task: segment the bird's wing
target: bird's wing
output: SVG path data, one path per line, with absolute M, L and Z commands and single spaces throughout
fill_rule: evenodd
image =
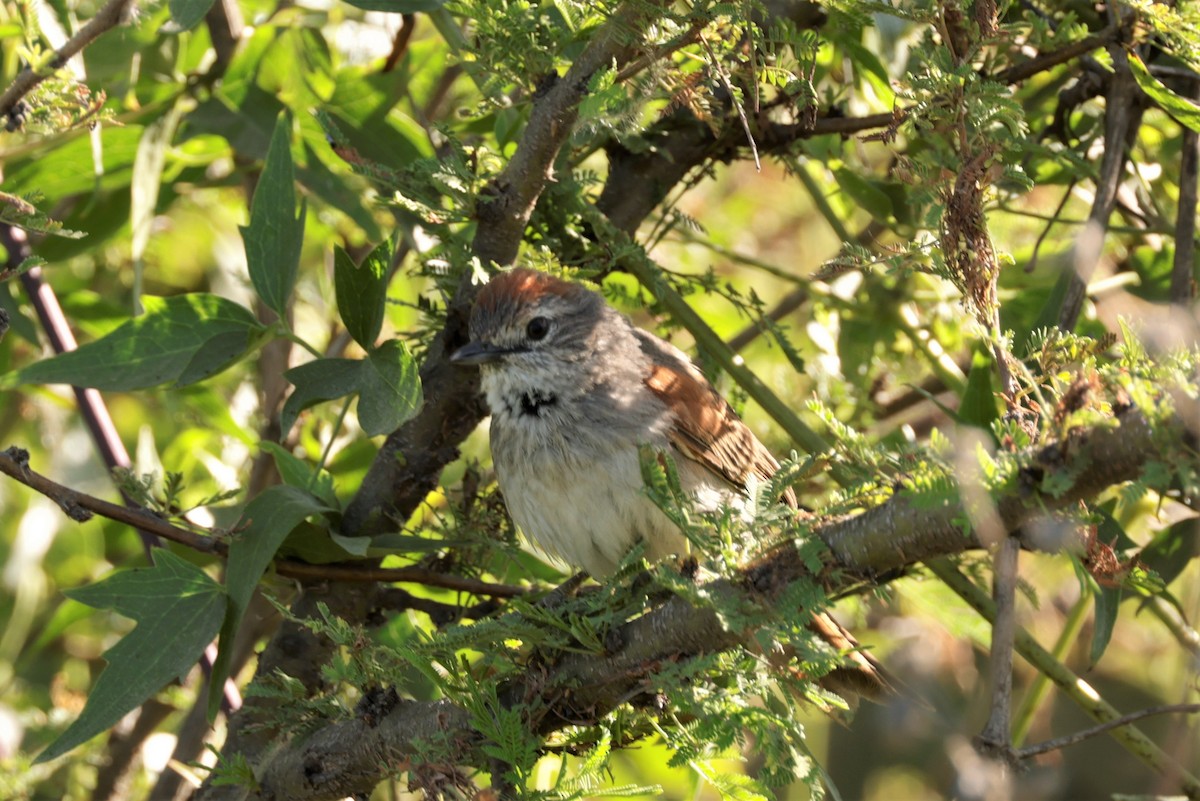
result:
M 642 349 L 651 357 L 652 367 L 644 383 L 671 411 L 673 424 L 668 436 L 673 446 L 685 456 L 703 465 L 738 489 L 745 490 L 752 475 L 761 480 L 769 480 L 779 468 L 778 462 L 681 350 L 638 328 Z M 795 494 L 789 488 L 781 499 L 790 506 L 796 507 Z

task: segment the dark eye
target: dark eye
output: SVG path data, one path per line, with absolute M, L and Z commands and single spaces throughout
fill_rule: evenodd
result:
M 539 316 L 530 320 L 526 328 L 527 337 L 532 341 L 537 341 L 543 339 L 548 333 L 550 329 L 550 320 L 544 316 Z

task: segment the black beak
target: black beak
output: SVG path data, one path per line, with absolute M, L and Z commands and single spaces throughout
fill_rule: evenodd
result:
M 471 342 L 454 352 L 450 357 L 450 361 L 456 365 L 469 366 L 493 363 L 512 353 L 522 352 L 522 348 L 506 348 L 484 342 Z

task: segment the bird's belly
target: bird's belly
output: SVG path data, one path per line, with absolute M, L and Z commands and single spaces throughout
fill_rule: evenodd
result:
M 679 530 L 643 492 L 638 453 L 630 449 L 584 463 L 555 461 L 510 465 L 503 471 L 501 484 L 511 516 L 524 533 L 535 545 L 598 578 L 610 574 L 638 540 L 645 543 L 645 556 L 651 560 L 686 551 L 686 539 Z

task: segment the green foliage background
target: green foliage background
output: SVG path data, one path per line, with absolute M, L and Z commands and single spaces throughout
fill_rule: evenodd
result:
M 1194 256 L 1194 198 L 1200 18 L 1190 4 L 830 0 L 820 4 L 366 0 L 350 3 L 145 4 L 84 48 L 81 64 L 54 70 L 53 50 L 115 2 L 0 3 L 0 72 L 7 87 L 26 67 L 43 76 L 0 137 L 2 223 L 30 233 L 31 261 L 10 240 L 0 299 L 11 325 L 0 341 L 0 445 L 25 449 L 31 469 L 81 493 L 118 500 L 117 490 L 207 545 L 172 548 L 152 569 L 135 528 L 100 516 L 80 523 L 14 479 L 0 482 L 0 798 L 187 798 L 185 776 L 203 779 L 223 746 L 221 766 L 197 799 L 259 791 L 269 757 L 261 731 L 298 736 L 393 709 L 379 698 L 453 702 L 475 740 L 412 744 L 412 765 L 379 772 L 376 799 L 422 790 L 451 797 L 589 798 L 604 792 L 666 798 L 977 798 L 995 770 L 969 746 L 988 714 L 988 622 L 925 566 L 853 581 L 826 574 L 809 526 L 764 503 L 762 528 L 695 515 L 656 459 L 646 462 L 647 489 L 702 547 L 709 576 L 734 578 L 741 563 L 795 540 L 820 581 L 802 579 L 760 606 L 660 565 L 644 580 L 635 557 L 616 581 L 551 608 L 507 590 L 547 591 L 565 576 L 521 545 L 496 493 L 483 430 L 398 456 L 385 445 L 443 405 L 459 405 L 446 430 L 479 417 L 469 398 L 428 390 L 465 385 L 429 373 L 455 343 L 472 289 L 499 258 L 590 280 L 640 323 L 688 349 L 776 454 L 795 452 L 787 475 L 819 520 L 900 499 L 931 511 L 959 501 L 971 475 L 990 501 L 1026 489 L 1041 500 L 1070 496 L 1085 465 L 1068 459 L 1029 485 L 1020 455 L 1088 428 L 1107 429 L 1130 403 L 1150 417 L 1156 450 L 1124 481 L 1046 519 L 1042 552 L 1022 554 L 1018 621 L 1121 711 L 1197 700 L 1199 590 L 1194 439 L 1178 425 L 1195 396 Z M 579 655 L 606 656 L 632 621 L 671 597 L 711 611 L 727 631 L 756 631 L 757 642 L 663 661 L 628 702 L 552 726 L 553 698 L 510 698 L 506 691 Z M 1101 738 L 1040 758 L 1027 773 L 996 784 L 1014 798 L 1090 798 L 1196 790 Z M 856 710 L 809 680 L 835 666 L 802 622 L 841 593 L 840 613 L 900 680 L 900 698 Z M 1081 729 L 1090 721 L 1018 659 L 1013 747 Z M 76 409 L 68 383 L 100 388 L 133 464 L 110 477 Z M 279 643 L 279 631 L 319 633 L 326 658 L 293 675 L 255 673 L 254 651 Z M 32 278 L 52 286 L 81 349 L 52 359 L 29 292 Z M 1186 771 L 1200 772 L 1196 718 L 1176 714 L 1140 724 Z M 219 630 L 214 672 L 247 691 L 255 719 L 235 718 L 240 745 L 196 664 Z M 371 480 L 385 460 L 425 469 L 408 509 Z M 412 568 L 411 581 L 367 591 L 332 568 Z M 1063 313 L 1089 246 L 1099 261 L 1079 320 Z M 986 587 L 991 561 L 977 549 L 952 565 Z M 1106 134 L 1116 103 L 1131 108 L 1121 152 Z M 512 196 L 538 202 L 501 237 Z M 794 650 L 791 672 L 763 655 L 778 643 Z M 571 68 L 600 53 L 596 67 L 573 86 Z

